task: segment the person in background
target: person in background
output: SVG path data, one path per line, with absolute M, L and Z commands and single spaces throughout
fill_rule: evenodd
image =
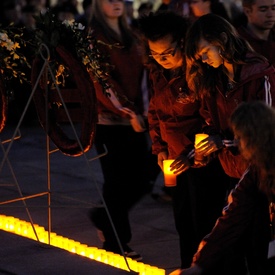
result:
M 170 159 L 176 159 L 170 166 L 177 176 L 177 186 L 169 187 L 171 191 L 175 224 L 179 238 L 181 268 L 187 268 L 191 263 L 193 255 L 201 238 L 213 227 L 216 220 L 220 215 L 225 202 L 229 179 L 225 174 L 218 160 L 214 159 L 207 167 L 194 168 L 193 150 L 195 134 L 201 132 L 204 121 L 199 113 L 201 103 L 194 99 L 187 86 L 185 75 L 186 66 L 184 49 L 185 37 L 189 24 L 187 19 L 171 11 L 152 13 L 139 19 L 139 29 L 144 38 L 144 57 L 149 73 L 149 80 L 152 92 L 149 104 L 148 117 L 149 131 L 152 142 L 152 152 L 157 156 L 159 165 L 163 170 L 163 160 Z M 179 269 L 170 274 L 176 274 L 181 270 Z M 206 178 L 210 184 L 205 183 Z
M 243 11 L 247 20 L 247 22 L 237 28 L 240 35 L 248 41 L 255 51 L 263 55 L 275 66 L 275 4 L 275 0 L 242 0 Z
M 81 23 L 83 26 L 88 27 L 90 25 L 91 17 L 92 4 L 92 0 L 83 0 L 82 4 L 83 12 L 76 17 L 76 22 Z
M 145 16 L 149 14 L 149 13 L 153 11 L 153 4 L 150 2 L 143 2 L 145 3 L 141 3 L 137 10 L 137 14 L 138 14 L 137 18 L 132 18 L 131 23 L 131 27 L 132 27 L 134 31 L 138 32 L 138 22 L 139 18 L 143 17 L 145 14 Z
M 22 7 L 14 2 L 15 1 L 9 2 L 11 1 L 7 2 L 1 3 L 2 8 L 1 10 L 1 14 L 0 21 L 2 26 L 5 27 L 9 26 L 12 22 L 15 26 L 16 25 L 21 23 L 21 11 Z
M 221 16 L 230 22 L 230 18 L 226 9 L 223 3 L 218 0 L 190 0 L 190 5 L 189 3 L 190 8 L 190 12 L 189 16 L 192 21 L 194 21 L 203 15 L 211 13 L 216 14 Z
M 66 1 L 57 4 L 52 8 L 52 12 L 56 15 L 57 19 L 63 22 L 64 20 L 73 21 L 77 18 L 78 14 L 78 12 L 75 6 L 70 1 Z
M 103 249 L 124 255 L 140 261 L 142 258 L 140 254 L 132 250 L 129 246 L 132 236 L 132 232 L 129 217 L 130 209 L 141 199 L 143 195 L 150 191 L 148 177 L 146 173 L 149 146 L 143 114 L 144 108 L 141 87 L 144 69 L 141 52 L 136 38 L 127 21 L 124 1 L 114 0 L 92 0 L 92 15 L 90 27 L 93 35 L 97 41 L 101 41 L 97 45 L 101 54 L 102 62 L 109 69 L 107 82 L 110 88 L 103 87 L 96 77 L 92 75 L 97 98 L 98 116 L 95 139 L 95 147 L 100 155 L 105 145 L 109 153 L 100 158 L 102 171 L 104 178 L 102 199 L 103 207 L 93 208 L 90 214 L 90 218 L 99 231 L 103 245 Z
M 224 274 L 221 269 L 217 274 L 209 271 L 219 263 L 233 247 L 236 251 L 243 251 L 246 256 L 248 271 L 241 274 L 262 275 L 270 275 L 275 274 L 275 230 L 274 209 L 275 195 L 275 109 L 267 105 L 261 101 L 253 101 L 251 102 L 242 102 L 233 112 L 230 117 L 229 122 L 233 132 L 240 151 L 244 158 L 250 165 L 231 194 L 229 203 L 224 209 L 224 213 L 217 221 L 216 225 L 212 230 L 201 242 L 198 250 L 193 259 L 192 267 L 181 271 L 180 275 L 197 275 L 204 274 L 219 275 Z M 273 250 L 269 249 L 269 243 L 273 246 Z

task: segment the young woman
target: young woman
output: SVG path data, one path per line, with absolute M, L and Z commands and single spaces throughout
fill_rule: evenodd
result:
M 146 164 L 149 148 L 148 140 L 143 119 L 143 106 L 141 85 L 144 70 L 141 53 L 137 46 L 137 41 L 126 20 L 124 1 L 114 0 L 92 0 L 92 7 L 91 30 L 97 40 L 102 60 L 102 69 L 106 64 L 109 71 L 107 81 L 110 88 L 103 87 L 98 79 L 93 76 L 97 96 L 98 116 L 98 122 L 96 130 L 95 145 L 98 152 L 102 153 L 104 144 L 108 151 L 107 155 L 100 158 L 104 181 L 102 194 L 106 207 L 92 209 L 91 217 L 93 222 L 101 234 L 104 249 L 131 257 L 136 260 L 142 260 L 141 256 L 128 246 L 132 236 L 129 218 L 129 211 L 149 189 L 149 184 L 146 173 Z
M 261 101 L 254 101 L 252 102 L 243 102 L 235 109 L 229 121 L 232 128 L 241 153 L 250 165 L 238 184 L 232 192 L 230 202 L 224 210 L 224 214 L 217 222 L 211 233 L 204 238 L 200 245 L 198 250 L 193 259 L 192 267 L 182 271 L 180 275 L 187 275 L 214 274 L 208 271 L 221 261 L 233 247 L 235 252 L 242 251 L 246 256 L 249 273 L 243 273 L 241 274 L 262 275 L 268 275 L 275 274 L 274 264 L 275 258 L 274 222 L 275 182 L 275 110 Z M 268 250 L 270 240 L 270 245 L 273 249 Z M 215 274 L 224 274 L 221 269 L 220 272 Z M 270 256 L 268 261 L 268 253 Z
M 160 12 L 143 17 L 139 21 L 139 28 L 144 37 L 145 57 L 149 72 L 149 80 L 151 84 L 152 93 L 149 105 L 148 118 L 153 154 L 157 155 L 159 167 L 163 168 L 163 161 L 167 159 L 176 159 L 171 165 L 171 168 L 177 176 L 177 186 L 170 187 L 172 195 L 175 223 L 179 238 L 181 267 L 186 269 L 191 263 L 193 254 L 202 236 L 213 226 L 216 219 L 220 214 L 225 202 L 228 178 L 217 160 L 210 163 L 208 167 L 198 168 L 193 168 L 194 161 L 193 152 L 195 134 L 201 132 L 204 121 L 199 113 L 200 105 L 199 101 L 195 100 L 188 88 L 185 77 L 186 64 L 184 51 L 185 37 L 189 23 L 185 18 L 172 12 Z M 211 184 L 205 183 L 206 178 Z
M 202 104 L 201 113 L 209 124 L 204 130 L 209 133 L 209 137 L 200 143 L 197 150 L 199 154 L 209 155 L 216 151 L 227 174 L 235 178 L 240 178 L 247 167 L 245 161 L 238 151 L 233 141 L 233 134 L 228 124 L 228 118 L 234 110 L 241 102 L 246 101 L 259 100 L 264 101 L 268 104 L 274 106 L 275 102 L 275 71 L 272 65 L 262 56 L 254 52 L 247 42 L 240 37 L 234 27 L 227 21 L 221 17 L 213 14 L 208 14 L 201 17 L 192 25 L 187 35 L 186 54 L 188 61 L 189 68 L 187 77 L 189 86 L 202 100 Z

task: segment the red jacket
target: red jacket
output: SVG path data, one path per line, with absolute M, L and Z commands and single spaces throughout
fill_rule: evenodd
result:
M 204 97 L 202 103 L 202 107 L 200 111 L 202 115 L 208 123 L 208 127 L 203 130 L 210 134 L 219 134 L 224 139 L 234 140 L 233 133 L 228 124 L 228 119 L 237 106 L 244 101 L 262 100 L 266 102 L 266 98 L 273 99 L 271 105 L 275 107 L 275 68 L 269 63 L 263 61 L 253 54 L 249 53 L 247 56 L 248 63 L 240 66 L 238 78 L 235 85 L 232 90 L 225 92 L 222 81 L 218 80 L 216 87 L 216 90 L 211 97 Z M 242 175 L 246 168 L 243 164 L 244 164 L 243 158 L 236 151 L 236 155 L 231 149 L 232 154 L 229 155 L 233 157 L 228 160 L 228 149 L 225 148 L 218 154 L 226 173 L 231 176 L 238 178 Z M 270 90 L 268 93 L 267 90 L 270 84 Z
M 149 106 L 148 114 L 149 130 L 152 141 L 152 150 L 153 154 L 157 154 L 163 151 L 169 152 L 169 158 L 176 158 L 180 153 L 187 154 L 193 148 L 194 138 L 195 134 L 202 131 L 202 126 L 203 120 L 200 115 L 199 112 L 200 105 L 198 101 L 192 102 L 188 95 L 188 91 L 184 73 L 180 74 L 180 77 L 176 77 L 168 82 L 161 70 L 156 69 L 151 71 L 149 76 L 153 91 Z
M 119 47 L 114 46 L 110 47 L 99 43 L 98 47 L 105 62 L 114 67 L 110 70 L 109 77 L 109 82 L 112 86 L 114 91 L 119 95 L 119 101 L 123 107 L 127 107 L 134 111 L 137 114 L 143 114 L 143 106 L 141 85 L 144 68 L 141 53 L 136 42 L 129 49 L 124 47 L 120 41 L 117 41 L 109 37 L 107 38 L 100 27 L 92 27 L 95 38 L 109 45 L 113 45 L 117 44 Z M 123 118 L 127 118 L 127 115 L 114 106 L 108 97 L 104 94 L 102 86 L 94 78 L 94 84 L 96 91 L 99 117 L 101 115 L 106 117 L 113 118 L 114 121 L 118 121 Z
M 242 26 L 237 29 L 240 35 L 249 42 L 252 47 L 257 53 L 261 54 L 266 57 L 273 66 L 275 66 L 275 28 L 271 29 L 268 39 L 268 40 L 259 39 L 244 26 Z
M 215 266 L 220 261 L 227 257 L 229 253 L 240 253 L 246 255 L 248 267 L 251 275 L 275 274 L 267 272 L 267 262 L 268 248 L 270 237 L 269 203 L 266 194 L 260 191 L 258 186 L 260 182 L 259 174 L 255 168 L 249 168 L 246 174 L 245 174 L 231 194 L 231 201 L 224 209 L 223 216 L 218 219 L 216 224 L 211 233 L 204 238 L 200 244 L 198 252 L 194 255 L 193 262 L 206 270 Z M 232 272 L 227 274 L 234 274 L 234 262 L 232 262 L 231 268 Z

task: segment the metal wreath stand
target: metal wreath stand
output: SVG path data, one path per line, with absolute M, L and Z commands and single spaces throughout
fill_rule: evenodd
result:
M 45 113 L 46 123 L 45 127 L 46 135 L 47 164 L 47 191 L 27 196 L 23 196 L 19 185 L 10 163 L 8 159 L 8 155 L 12 146 L 14 141 L 21 137 L 20 128 L 25 115 L 33 97 L 38 88 L 39 83 L 43 75 L 46 76 L 45 71 L 50 73 L 50 75 L 57 91 L 61 102 L 63 106 L 71 127 L 75 136 L 78 145 L 81 151 L 76 153 L 75 155 L 83 155 L 88 168 L 91 173 L 91 170 L 89 164 L 90 162 L 95 160 L 106 155 L 108 152 L 106 147 L 104 147 L 105 151 L 101 154 L 91 159 L 88 159 L 85 153 L 89 148 L 84 148 L 78 136 L 69 112 L 57 83 L 56 84 L 56 79 L 49 65 L 50 55 L 49 49 L 46 44 L 41 44 L 39 51 L 41 57 L 44 62 L 37 78 L 33 87 L 32 91 L 17 125 L 12 136 L 9 140 L 3 142 L 2 143 L 0 139 L 1 148 L 4 154 L 2 161 L 0 165 L 0 174 L 2 170 L 5 162 L 7 162 L 16 186 L 18 190 L 20 197 L 16 199 L 0 202 L 0 205 L 2 205 L 19 201 L 22 201 L 26 210 L 29 220 L 32 226 L 33 231 L 38 242 L 40 242 L 38 235 L 34 226 L 34 223 L 27 205 L 25 200 L 42 196 L 47 195 L 48 197 L 47 204 L 48 212 L 48 235 L 49 233 L 48 243 L 50 246 L 50 236 L 52 224 L 51 219 L 51 191 L 50 168 L 50 154 L 56 152 L 61 149 L 50 150 L 50 138 L 48 134 L 48 126 L 49 122 L 48 115 L 48 100 L 48 88 L 46 83 L 44 88 L 45 94 Z M 92 173 L 90 174 L 96 184 L 96 187 L 111 224 L 113 230 L 119 245 L 122 255 L 124 255 L 122 246 L 117 233 L 114 225 L 111 218 L 110 214 L 100 189 Z M 126 264 L 130 271 L 132 271 L 129 266 L 126 257 L 124 256 Z M 9 144 L 6 150 L 4 149 L 3 144 L 9 142 Z M 46 56 L 42 54 L 46 51 Z

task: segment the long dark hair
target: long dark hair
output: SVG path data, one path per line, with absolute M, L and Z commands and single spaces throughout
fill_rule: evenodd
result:
M 116 32 L 109 27 L 106 21 L 105 15 L 103 14 L 101 4 L 102 6 L 102 0 L 93 0 L 92 3 L 92 7 L 91 22 L 90 26 L 92 30 L 94 26 L 99 26 L 103 31 L 110 44 L 114 43 L 114 41 L 120 41 L 127 48 L 131 47 L 136 40 L 137 37 L 136 37 L 131 29 L 130 25 L 127 22 L 126 15 L 126 11 L 125 6 L 122 16 L 119 17 L 119 25 L 122 35 L 122 42 L 120 37 L 118 36 Z
M 242 38 L 240 36 L 232 24 L 220 16 L 213 14 L 208 14 L 203 16 L 202 16 L 190 27 L 186 37 L 186 45 L 185 50 L 188 66 L 189 67 L 187 80 L 190 87 L 197 92 L 203 87 L 206 94 L 209 94 L 211 89 L 215 86 L 219 77 L 223 74 L 227 74 L 225 67 L 221 66 L 216 69 L 204 63 L 199 59 L 197 57 L 199 43 L 202 38 L 220 49 L 220 53 L 223 59 L 230 63 L 235 67 L 246 62 L 246 52 L 254 52 L 251 46 Z M 227 35 L 227 42 L 224 41 L 223 34 Z
M 268 193 L 273 189 L 273 193 L 275 196 L 275 109 L 269 106 L 262 101 L 255 101 L 253 102 L 242 102 L 234 111 L 231 116 L 229 121 L 235 135 L 235 136 L 240 138 L 245 142 L 246 146 L 245 150 L 249 151 L 251 155 L 251 164 L 255 165 L 261 172 L 261 177 L 260 188 Z

